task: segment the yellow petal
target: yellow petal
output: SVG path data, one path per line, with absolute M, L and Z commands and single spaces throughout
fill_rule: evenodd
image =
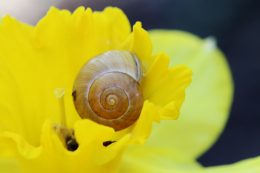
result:
M 123 158 L 123 162 L 121 166 L 121 173 L 144 173 L 142 172 L 151 173 L 192 173 L 196 171 L 202 170 L 202 168 L 199 164 L 194 161 L 189 160 L 183 160 L 181 159 L 177 160 L 173 153 L 168 150 L 169 149 L 150 147 L 136 146 L 128 147 L 127 154 L 125 154 Z
M 93 172 L 105 172 L 103 171 L 114 173 L 119 168 L 120 155 L 131 137 L 127 135 L 108 146 L 104 146 L 102 142 L 109 141 L 113 138 L 115 132 L 111 128 L 99 125 L 89 120 L 81 120 L 76 123 L 74 129 L 75 129 L 75 133 L 79 147 L 76 151 L 72 152 L 68 151 L 62 143 L 55 131 L 51 122 L 47 121 L 44 125 L 43 129 L 43 134 L 41 140 L 41 145 L 37 147 L 30 145 L 22 136 L 8 132 L 0 134 L 1 148 L 0 152 L 1 158 L 6 162 L 1 162 L 7 169 L 8 163 L 8 158 L 15 157 L 17 162 L 19 162 L 19 166 L 17 166 L 17 170 L 21 169 L 24 172 L 30 173 L 37 172 L 43 173 L 48 171 L 69 173 L 74 172 L 86 172 L 86 170 Z
M 0 82 L 1 80 L 0 91 L 1 97 L 0 102 L 1 107 L 5 107 L 1 110 L 1 130 L 7 130 L 18 133 L 22 134 L 32 143 L 37 144 L 37 140 L 33 136 L 40 133 L 40 129 L 36 126 L 42 123 L 40 112 L 39 113 L 41 105 L 35 104 L 40 97 L 40 93 L 37 87 L 33 86 L 34 79 L 40 78 L 40 75 L 32 75 L 33 73 L 37 73 L 37 65 L 28 67 L 28 64 L 35 62 L 33 58 L 31 49 L 30 45 L 32 28 L 13 19 L 7 16 L 2 21 L 0 28 L 0 62 L 1 66 L 0 75 Z M 20 122 L 28 122 L 32 115 L 40 117 L 34 120 L 36 121 L 30 126 L 27 124 L 23 124 Z M 35 126 L 35 130 L 30 130 L 31 126 L 33 129 Z M 31 85 L 24 85 L 29 84 Z
M 21 171 L 19 167 L 19 163 L 15 160 L 7 159 L 0 159 L 0 172 L 3 173 L 21 173 Z
M 259 173 L 260 171 L 260 157 L 256 157 L 254 158 L 243 160 L 233 164 L 220 166 L 206 168 L 204 172 L 207 173 L 242 173 Z
M 122 49 L 126 49 L 129 50 L 137 55 L 145 69 L 146 70 L 148 69 L 151 64 L 154 60 L 152 56 L 152 43 L 148 34 L 148 32 L 143 29 L 142 26 L 141 22 L 136 22 L 134 26 L 133 27 L 133 31 L 132 33 L 122 45 Z
M 117 49 L 128 36 L 130 32 L 130 25 L 128 20 L 124 13 L 120 9 L 116 8 L 108 7 L 104 11 L 100 12 L 94 12 L 90 9 L 85 10 L 84 7 L 80 7 L 71 16 L 69 11 L 63 10 L 61 11 L 55 8 L 51 8 L 46 17 L 39 22 L 34 33 L 35 44 L 39 46 L 44 52 L 47 49 L 51 49 L 51 51 L 62 53 L 63 56 L 58 55 L 55 59 L 60 60 L 67 56 L 71 63 L 76 69 L 77 73 L 80 67 L 89 59 L 108 50 Z M 117 22 L 113 21 L 116 17 Z
M 1 83 L 0 114 L 0 140 L 0 157 L 4 159 L 14 158 L 19 161 L 21 172 L 31 173 L 36 172 L 47 172 L 51 170 L 55 172 L 83 172 L 87 170 L 91 172 L 114 172 L 118 170 L 123 150 L 129 145 L 144 143 L 151 131 L 152 123 L 164 119 L 177 119 L 184 96 L 184 91 L 190 81 L 190 70 L 184 66 L 168 67 L 169 59 L 166 55 L 152 56 L 152 45 L 148 33 L 141 27 L 141 23 L 137 22 L 131 34 L 129 22 L 121 10 L 114 8 L 108 8 L 101 12 L 93 12 L 89 9 L 81 7 L 72 14 L 65 10 L 61 11 L 53 8 L 49 11 L 46 17 L 42 19 L 36 27 L 27 26 L 9 17 L 5 18 L 0 26 L 0 79 Z M 82 65 L 87 62 L 90 58 L 106 51 L 115 49 L 119 50 L 123 49 L 135 53 L 140 59 L 146 74 L 144 81 L 144 90 L 148 89 L 149 84 L 153 90 L 147 94 L 146 101 L 139 119 L 132 127 L 117 133 L 110 128 L 99 125 L 89 120 L 81 120 L 74 107 L 71 94 L 74 80 Z M 65 100 L 63 113 L 67 115 L 66 124 L 73 129 L 80 148 L 73 152 L 67 150 L 60 134 L 54 130 L 55 123 L 61 123 L 59 103 L 53 95 L 53 91 L 58 88 L 62 88 L 65 93 Z M 158 78 L 159 82 L 153 81 L 152 75 L 156 74 L 157 64 L 159 65 L 159 74 L 166 72 L 165 76 Z M 107 140 L 110 146 L 103 145 Z M 163 63 L 159 62 L 161 56 Z M 157 63 L 153 61 L 158 58 Z
M 150 103 L 149 101 L 145 101 L 143 107 L 142 111 L 139 118 L 133 128 L 131 128 L 131 130 L 132 138 L 131 143 L 139 144 L 143 144 L 146 140 L 150 134 L 151 132 L 153 122 L 158 119 L 158 115 L 159 116 L 156 108 L 154 104 Z
M 179 108 L 177 106 L 175 101 L 173 101 L 169 103 L 160 110 L 160 118 L 164 120 L 166 120 L 177 119 L 179 116 Z
M 64 88 L 66 92 L 65 97 L 65 104 L 68 124 L 71 128 L 74 122 L 78 120 L 79 118 L 73 105 L 71 94 L 74 80 L 81 67 L 90 58 L 107 50 L 114 49 L 119 49 L 121 45 L 130 34 L 130 27 L 129 22 L 124 14 L 120 9 L 114 8 L 107 8 L 102 12 L 93 12 L 89 9 L 86 10 L 82 7 L 76 10 L 73 14 L 65 10 L 61 11 L 53 8 L 48 12 L 47 16 L 43 18 L 35 28 L 21 23 L 16 20 L 9 17 L 4 18 L 0 26 L 0 79 L 1 83 L 0 88 L 1 100 L 0 98 L 1 112 L 1 122 L 0 130 L 7 130 L 21 134 L 32 144 L 38 145 L 42 126 L 46 118 L 51 119 L 55 122 L 59 122 L 59 108 L 57 100 L 53 95 L 53 91 L 57 88 Z M 35 123 L 30 123 L 33 118 Z M 117 23 L 113 20 L 117 17 Z
M 160 51 L 164 50 L 171 56 L 171 64 L 175 65 L 184 64 L 192 68 L 193 76 L 193 80 L 191 85 L 187 92 L 185 102 L 181 111 L 181 115 L 178 121 L 174 122 L 163 122 L 155 127 L 151 136 L 148 141 L 147 147 L 151 146 L 161 148 L 168 149 L 174 155 L 177 151 L 176 157 L 182 157 L 188 160 L 195 159 L 207 150 L 215 141 L 223 129 L 228 117 L 233 94 L 233 84 L 229 68 L 224 56 L 215 46 L 214 40 L 210 39 L 203 40 L 188 33 L 177 31 L 152 31 L 150 33 L 156 51 Z
M 179 110 L 183 102 L 185 95 L 185 90 L 191 81 L 191 70 L 186 67 L 181 65 L 170 68 L 168 68 L 169 62 L 169 58 L 165 54 L 161 54 L 156 57 L 154 62 L 148 70 L 143 80 L 141 85 L 143 89 L 144 93 L 144 98 L 161 107 L 165 110 L 160 111 L 162 119 L 176 119 L 179 114 Z
M 171 157 L 166 153 L 158 152 L 153 149 L 149 153 L 145 153 L 141 150 L 132 150 L 131 157 L 124 158 L 124 163 L 125 161 L 124 167 L 121 168 L 121 173 L 133 173 L 131 172 L 140 173 L 144 172 L 155 173 L 159 172 L 162 173 L 260 173 L 260 157 L 253 158 L 240 161 L 236 163 L 227 165 L 220 166 L 216 166 L 204 168 L 194 162 L 186 162 L 184 163 L 176 161 L 173 162 Z M 146 155 L 145 159 L 138 157 L 141 155 Z M 130 166 L 134 164 L 136 166 Z

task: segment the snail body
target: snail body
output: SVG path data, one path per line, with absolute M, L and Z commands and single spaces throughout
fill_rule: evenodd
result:
M 142 78 L 142 68 L 139 59 L 133 54 L 127 51 L 114 50 L 106 52 L 89 60 L 81 69 L 75 81 L 73 93 L 75 107 L 79 115 L 83 118 L 87 118 L 104 125 L 112 127 L 117 131 L 128 127 L 134 123 L 138 118 L 141 112 L 143 104 L 143 95 L 140 86 L 140 82 Z

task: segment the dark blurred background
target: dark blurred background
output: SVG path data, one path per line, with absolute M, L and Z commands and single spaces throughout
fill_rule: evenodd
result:
M 143 26 L 147 29 L 161 28 L 178 29 L 188 31 L 198 35 L 202 37 L 213 36 L 217 37 L 218 45 L 227 57 L 233 74 L 235 85 L 235 95 L 230 118 L 224 132 L 216 144 L 204 155 L 199 160 L 204 166 L 226 164 L 231 163 L 254 156 L 260 155 L 260 60 L 260 0 L 126 0 L 128 1 L 120 0 L 108 0 L 98 1 L 81 1 L 61 4 L 65 7 L 74 10 L 77 6 L 82 5 L 89 6 L 100 11 L 107 5 L 112 5 L 121 7 L 129 17 L 132 23 L 138 20 L 143 21 Z
M 150 29 L 160 28 L 177 29 L 188 31 L 198 35 L 204 38 L 210 36 L 217 37 L 218 45 L 227 57 L 233 74 L 235 85 L 235 95 L 230 118 L 224 132 L 216 144 L 204 155 L 198 160 L 205 166 L 225 164 L 231 163 L 254 156 L 260 155 L 260 57 L 260 0 L 72 0 L 50 0 L 42 1 L 40 7 L 42 8 L 37 8 L 37 12 L 25 9 L 34 9 L 40 5 L 32 2 L 34 0 L 23 0 L 23 3 L 16 5 L 21 10 L 14 9 L 10 1 L 1 1 L 0 8 L 4 13 L 8 11 L 16 17 L 28 23 L 35 23 L 44 14 L 51 4 L 62 8 L 66 8 L 72 11 L 80 5 L 89 6 L 96 10 L 102 10 L 106 5 L 117 6 L 123 9 L 133 23 L 138 20 L 142 21 L 145 28 Z M 27 12 L 26 15 L 23 11 Z

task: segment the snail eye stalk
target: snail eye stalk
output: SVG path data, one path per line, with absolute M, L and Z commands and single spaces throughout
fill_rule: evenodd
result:
M 142 67 L 140 62 L 136 55 L 133 54 L 128 51 L 117 51 L 115 50 L 106 52 L 89 60 L 81 69 L 75 81 L 73 93 L 72 92 L 75 107 L 79 115 L 83 118 L 87 118 L 104 125 L 114 128 L 116 131 L 124 129 L 133 124 L 139 117 L 142 109 L 144 100 L 140 85 L 140 81 L 142 78 Z

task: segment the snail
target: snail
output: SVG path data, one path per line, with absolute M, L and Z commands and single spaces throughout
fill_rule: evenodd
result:
M 114 130 L 118 131 L 126 128 L 133 124 L 139 117 L 143 106 L 143 97 L 140 82 L 143 76 L 141 63 L 136 55 L 128 51 L 116 50 L 112 50 L 97 56 L 89 60 L 81 69 L 75 81 L 72 96 L 73 94 L 74 104 L 76 109 L 80 117 L 90 119 L 98 123 L 114 128 Z

